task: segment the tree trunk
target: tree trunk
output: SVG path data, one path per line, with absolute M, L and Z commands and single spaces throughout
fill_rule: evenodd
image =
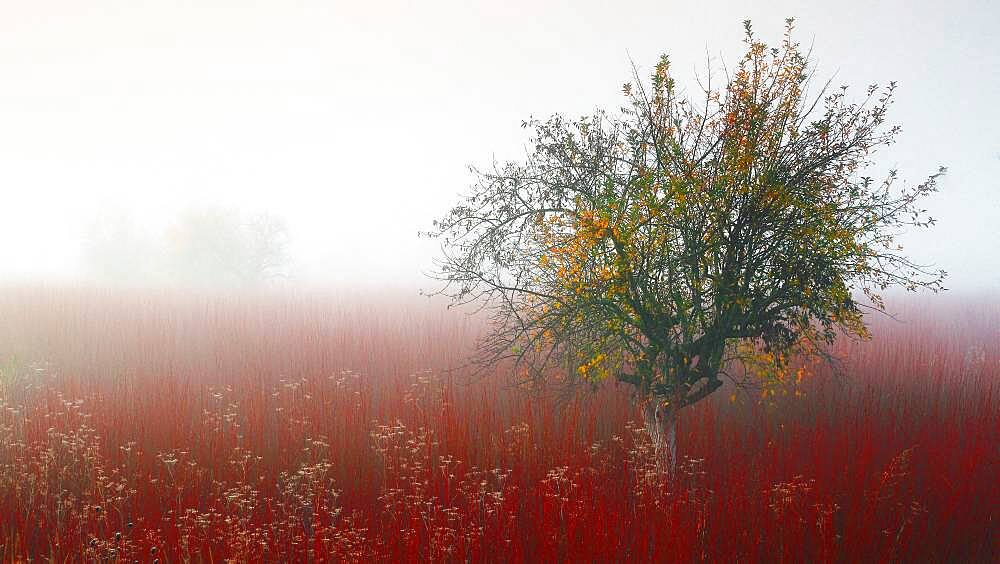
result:
M 642 414 L 646 429 L 654 446 L 658 468 L 672 477 L 675 471 L 676 463 L 676 431 L 677 409 L 664 404 L 664 401 L 656 399 L 648 399 L 642 405 Z

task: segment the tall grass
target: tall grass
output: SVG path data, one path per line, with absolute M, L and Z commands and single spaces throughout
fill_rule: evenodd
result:
M 675 481 L 661 476 L 626 389 L 611 385 L 568 401 L 515 389 L 503 369 L 474 381 L 461 366 L 481 325 L 436 303 L 388 295 L 331 297 L 318 294 L 235 296 L 8 287 L 0 296 L 0 559 L 187 561 L 689 561 L 850 562 L 873 561 L 990 561 L 997 556 L 1000 459 L 1000 309 L 997 304 L 949 299 L 896 304 L 903 322 L 873 318 L 873 341 L 838 343 L 837 353 L 846 363 L 843 377 L 820 371 L 795 394 L 760 400 L 724 389 L 683 415 L 677 436 L 682 460 Z

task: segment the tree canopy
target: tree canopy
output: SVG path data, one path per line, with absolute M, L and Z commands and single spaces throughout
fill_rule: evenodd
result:
M 166 244 L 166 263 L 175 282 L 184 286 L 207 288 L 233 287 L 252 288 L 284 276 L 289 261 L 288 252 L 289 237 L 287 228 L 282 220 L 265 212 L 245 219 L 235 211 L 219 208 L 186 210 L 168 230 Z
M 101 282 L 127 285 L 164 284 L 203 289 L 240 288 L 246 289 L 259 287 L 286 276 L 290 262 L 288 230 L 283 220 L 269 213 L 244 216 L 237 211 L 220 208 L 192 208 L 178 215 L 162 235 L 148 232 L 124 213 L 104 212 L 93 224 L 87 235 L 85 249 L 88 269 Z
M 557 378 L 576 383 L 614 379 L 634 385 L 639 397 L 676 409 L 696 402 L 719 388 L 727 376 L 744 385 L 754 381 L 765 386 L 791 378 L 788 361 L 797 355 L 820 356 L 841 333 L 867 338 L 864 309 L 884 310 L 881 291 L 889 287 L 941 289 L 945 273 L 922 266 L 904 255 L 896 239 L 906 228 L 931 226 L 935 221 L 917 204 L 936 188 L 943 167 L 921 183 L 901 185 L 894 169 L 878 181 L 867 175 L 877 149 L 890 145 L 901 129 L 885 122 L 897 85 L 869 86 L 858 101 L 851 101 L 848 88 L 815 83 L 809 57 L 792 38 L 793 20 L 788 20 L 783 40 L 773 49 L 757 39 L 746 21 L 745 53 L 718 88 L 710 75 L 698 81 L 697 96 L 685 96 L 672 78 L 669 58 L 662 56 L 647 84 L 638 77 L 622 88 L 628 103 L 616 117 L 602 111 L 576 120 L 559 115 L 523 123 L 534 134 L 527 159 L 473 171 L 476 181 L 462 201 L 436 222 L 430 235 L 443 243 L 437 274 L 444 284 L 440 292 L 460 303 L 477 303 L 491 311 L 492 332 L 479 343 L 479 360 L 490 364 L 507 358 L 532 378 Z

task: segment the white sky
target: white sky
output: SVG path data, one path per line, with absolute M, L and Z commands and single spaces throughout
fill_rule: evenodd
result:
M 800 42 L 813 43 L 820 76 L 852 85 L 858 95 L 869 82 L 899 81 L 892 120 L 904 126 L 899 142 L 880 159 L 887 166 L 899 165 L 903 180 L 920 181 L 942 163 L 951 169 L 938 195 L 925 206 L 941 221 L 932 232 L 909 238 L 910 255 L 949 270 L 953 289 L 1000 288 L 1000 38 L 1000 4 L 992 1 L 923 1 L 759 2 L 755 9 L 746 2 L 636 1 L 434 1 L 188 0 L 184 1 L 102 0 L 0 0 L 0 279 L 71 275 L 80 268 L 81 235 L 102 209 L 126 210 L 153 230 L 189 206 L 218 205 L 273 212 L 289 220 L 301 277 L 316 275 L 350 285 L 432 286 L 419 273 L 428 269 L 437 244 L 415 236 L 454 203 L 471 180 L 465 166 L 522 156 L 527 139 L 520 120 L 559 112 L 575 115 L 622 105 L 621 84 L 630 79 L 630 56 L 646 75 L 662 51 L 669 53 L 681 85 L 705 68 L 706 53 L 733 63 L 741 53 L 742 19 L 751 18 L 760 39 L 777 44 L 785 16 L 796 16 Z

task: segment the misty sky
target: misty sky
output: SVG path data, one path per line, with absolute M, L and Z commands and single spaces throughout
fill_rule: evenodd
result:
M 430 287 L 420 271 L 429 270 L 436 243 L 415 237 L 457 200 L 471 180 L 466 166 L 523 156 L 527 139 L 520 120 L 559 112 L 576 115 L 622 106 L 621 84 L 631 79 L 630 56 L 645 77 L 661 52 L 669 53 L 681 87 L 706 68 L 706 56 L 734 64 L 741 53 L 742 19 L 752 19 L 759 38 L 777 44 L 785 16 L 797 17 L 797 39 L 812 46 L 819 76 L 850 85 L 858 96 L 869 82 L 899 81 L 890 121 L 904 126 L 898 144 L 876 157 L 885 167 L 898 166 L 903 180 L 919 183 L 940 164 L 950 167 L 939 194 L 925 204 L 939 223 L 933 231 L 907 238 L 909 256 L 950 271 L 949 288 L 1000 288 L 1000 3 L 989 1 L 928 1 L 758 2 L 753 9 L 748 2 L 636 1 L 429 1 L 196 0 L 176 1 L 106 0 L 0 0 L 0 279 L 69 278 L 80 270 L 83 232 L 103 211 L 125 212 L 153 232 L 185 208 L 213 205 L 279 214 L 290 223 L 297 277 L 356 285 Z

